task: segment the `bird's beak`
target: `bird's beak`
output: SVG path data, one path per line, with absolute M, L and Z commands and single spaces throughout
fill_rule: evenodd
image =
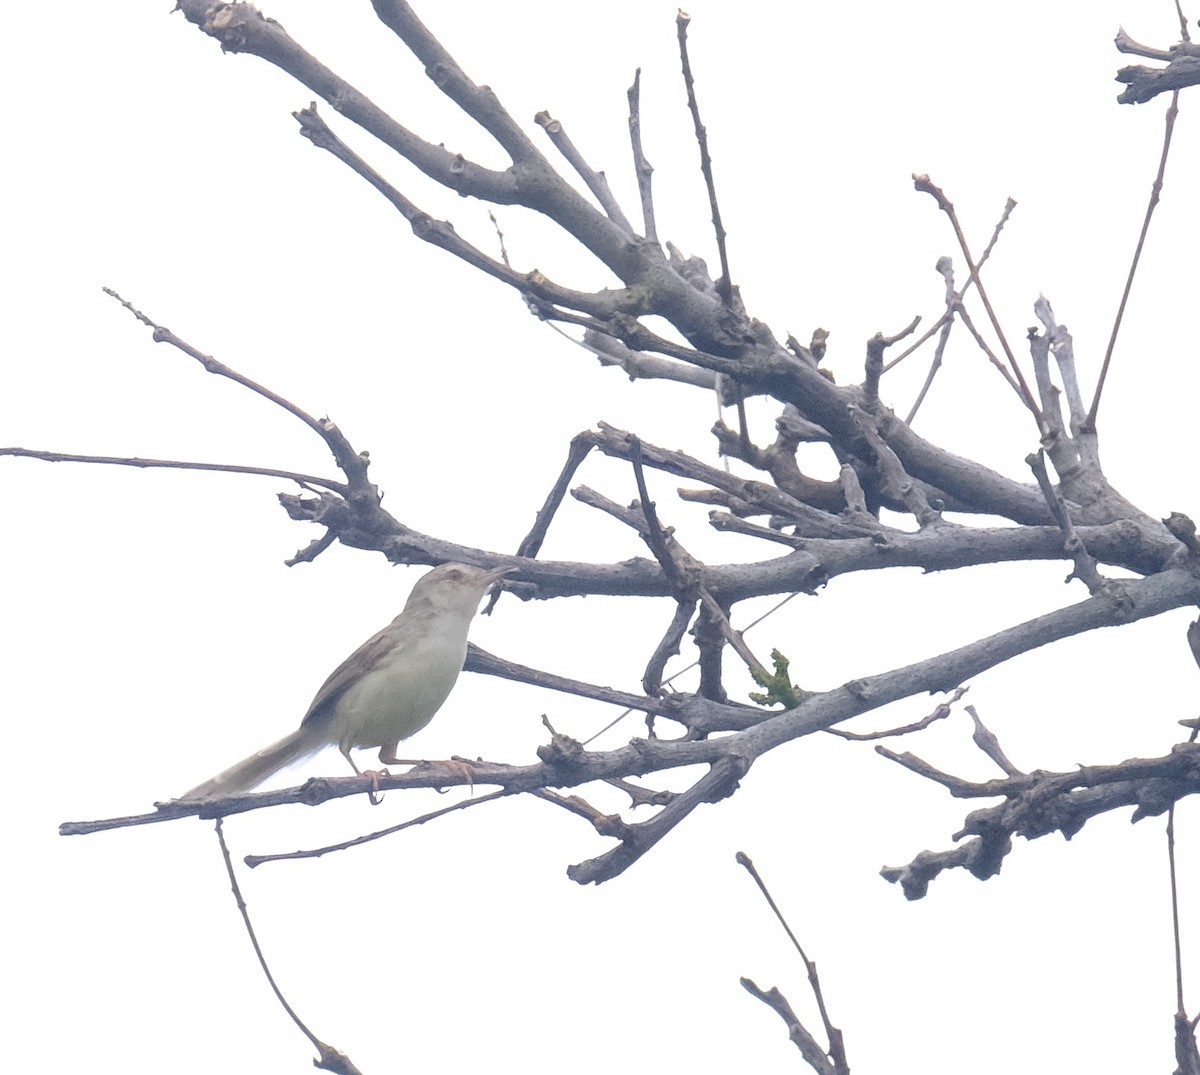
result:
M 489 587 L 502 579 L 507 575 L 517 572 L 518 568 L 509 567 L 505 568 L 496 569 L 487 573 L 484 577 Z

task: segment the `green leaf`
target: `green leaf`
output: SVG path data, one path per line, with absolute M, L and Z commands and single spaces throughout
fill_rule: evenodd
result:
M 772 649 L 771 656 L 774 666 L 774 673 L 769 675 L 751 669 L 751 674 L 757 684 L 765 688 L 765 692 L 750 692 L 749 699 L 755 703 L 765 707 L 781 704 L 786 709 L 791 709 L 796 707 L 813 694 L 792 683 L 788 674 L 790 661 L 777 649 Z

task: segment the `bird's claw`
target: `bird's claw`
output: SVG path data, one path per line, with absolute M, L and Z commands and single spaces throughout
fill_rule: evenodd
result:
M 383 796 L 380 792 L 379 782 L 381 778 L 391 775 L 387 768 L 380 770 L 367 770 L 359 774 L 365 777 L 369 777 L 371 781 L 371 789 L 367 792 L 370 803 L 374 806 L 380 805 L 383 800 Z

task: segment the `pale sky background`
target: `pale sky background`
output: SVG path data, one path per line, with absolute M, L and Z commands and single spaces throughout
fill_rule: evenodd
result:
M 534 800 L 480 808 L 342 855 L 243 872 L 243 888 L 281 988 L 315 1031 L 372 1073 L 405 1069 L 799 1071 L 780 1020 L 739 988 L 739 974 L 779 987 L 812 1019 L 803 969 L 733 856 L 751 854 L 819 968 L 854 1071 L 953 1073 L 1169 1071 L 1173 986 L 1162 819 L 1103 818 L 1074 839 L 1019 844 L 996 879 L 946 874 L 914 905 L 876 872 L 948 844 L 969 808 L 857 745 L 811 736 L 760 761 L 732 800 L 702 809 L 626 875 L 597 889 L 576 887 L 564 869 L 609 847 L 579 821 Z M 108 285 L 186 340 L 318 415 L 330 414 L 371 465 L 393 515 L 425 532 L 509 554 L 530 525 L 575 433 L 602 419 L 714 462 L 712 398 L 608 372 L 525 312 L 518 297 L 419 241 L 376 193 L 298 136 L 291 115 L 313 95 L 254 57 L 224 55 L 163 1 L 16 7 L 3 46 L 8 150 L 0 443 L 64 451 L 232 462 L 335 475 L 323 445 L 292 418 L 162 346 L 99 289 Z M 319 534 L 284 517 L 273 479 L 2 460 L 7 728 L 9 1063 L 14 1071 L 307 1072 L 311 1052 L 268 994 L 236 915 L 209 823 L 186 821 L 65 840 L 58 822 L 144 811 L 293 728 L 327 672 L 396 612 L 418 572 L 340 546 L 296 569 L 282 563 Z M 843 383 L 860 379 L 865 339 L 940 311 L 939 255 L 957 255 L 947 223 L 909 177 L 927 171 L 955 202 L 978 252 L 1009 194 L 1019 203 L 986 276 L 1011 341 L 1019 347 L 1040 291 L 1072 331 L 1086 384 L 1097 371 L 1158 157 L 1165 103 L 1118 107 L 1116 28 L 1163 48 L 1178 37 L 1169 2 L 779 4 L 693 0 L 691 46 L 736 277 L 749 310 L 782 336 L 830 329 L 829 364 Z M 645 149 L 654 166 L 661 236 L 716 263 L 680 79 L 672 3 L 443 0 L 417 9 L 476 81 L 490 84 L 522 121 L 548 108 L 635 215 L 624 91 L 641 65 Z M 1102 457 L 1115 486 L 1149 513 L 1200 512 L 1195 496 L 1197 94 L 1185 92 L 1171 168 L 1101 412 Z M 1197 681 L 1180 613 L 1033 654 L 973 681 L 970 697 L 1018 766 L 1052 768 L 1162 754 L 1183 737 Z M 785 649 L 800 683 L 820 690 L 929 655 L 1086 596 L 1060 563 L 921 577 L 916 572 L 840 579 L 749 633 L 752 647 Z M 472 635 L 487 650 L 564 674 L 631 690 L 670 615 L 669 602 L 505 601 Z M 497 166 L 505 162 L 445 101 L 367 5 L 277 0 L 263 10 L 416 133 Z M 412 752 L 528 762 L 544 736 L 540 717 L 583 739 L 615 715 L 606 708 L 468 675 Z M 1035 431 L 1013 397 L 961 339 L 917 424 L 923 434 L 1022 478 Z M 293 850 L 380 828 L 448 801 L 430 794 L 244 814 L 226 825 L 235 854 Z M 328 120 L 416 202 L 491 249 L 486 207 L 445 194 L 321 106 Z M 583 288 L 610 282 L 525 212 L 497 211 L 513 262 Z M 612 561 L 646 553 L 616 524 L 569 503 L 543 551 L 546 558 Z M 692 551 L 718 563 L 774 557 L 780 550 L 715 534 L 664 480 L 653 487 L 661 514 Z M 962 715 L 898 746 L 968 777 L 993 776 Z M 1185 901 L 1200 893 L 1196 803 L 1178 817 Z M 635 495 L 628 468 L 591 459 L 579 479 L 621 502 Z M 914 698 L 854 726 L 898 726 L 926 714 L 937 700 Z M 925 369 L 916 358 L 884 387 L 902 413 Z M 295 774 L 342 773 L 332 751 Z M 774 410 L 750 410 L 758 438 L 768 439 Z M 633 717 L 603 741 L 616 746 L 642 730 Z M 1194 914 L 1185 922 L 1193 971 L 1200 953 Z

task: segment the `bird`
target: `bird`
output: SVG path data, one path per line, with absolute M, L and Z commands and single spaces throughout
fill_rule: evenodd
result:
M 398 764 L 397 745 L 426 726 L 448 697 L 465 662 L 468 632 L 482 596 L 514 568 L 488 570 L 459 563 L 445 563 L 424 574 L 414 586 L 401 613 L 357 649 L 332 672 L 316 694 L 297 730 L 185 793 L 179 801 L 210 800 L 249 791 L 281 769 L 311 755 L 330 744 L 336 745 L 357 774 L 361 772 L 349 753 L 354 747 L 378 747 L 382 764 Z

